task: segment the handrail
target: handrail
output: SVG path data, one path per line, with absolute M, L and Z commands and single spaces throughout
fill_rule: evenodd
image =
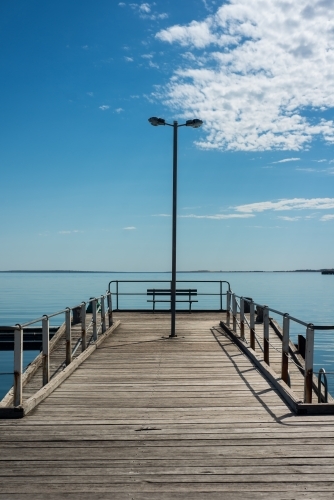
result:
M 300 368 L 304 378 L 304 403 L 312 403 L 313 390 L 317 391 L 319 403 L 321 400 L 321 377 L 323 374 L 325 389 L 325 399 L 327 403 L 328 391 L 327 379 L 324 368 L 319 371 L 317 388 L 313 379 L 314 361 L 314 335 L 316 330 L 334 330 L 334 325 L 316 325 L 306 322 L 282 312 L 269 306 L 258 303 L 252 299 L 240 296 L 229 290 L 228 289 L 226 301 L 227 316 L 226 323 L 230 327 L 230 319 L 232 315 L 232 331 L 237 334 L 237 325 L 240 332 L 241 340 L 247 342 L 245 336 L 245 325 L 247 325 L 249 330 L 250 346 L 254 351 L 257 343 L 263 352 L 263 359 L 265 363 L 270 364 L 269 347 L 281 353 L 281 378 L 287 385 L 291 386 L 289 370 L 289 360 Z M 306 327 L 306 335 L 304 367 L 299 366 L 300 360 L 296 358 L 294 351 L 290 354 L 290 336 L 289 334 L 291 321 L 297 323 Z M 282 350 L 278 350 L 270 341 L 269 336 L 269 326 L 271 320 L 269 317 L 269 311 L 282 317 L 283 321 L 283 334 L 281 334 L 282 346 Z M 255 332 L 255 324 L 263 323 L 263 334 L 262 345 L 259 340 L 258 336 Z M 255 317 L 255 305 L 261 313 L 262 319 L 258 321 Z M 249 322 L 245 315 L 244 308 L 245 303 L 249 304 Z M 240 323 L 237 318 L 237 312 L 239 308 Z M 240 304 L 236 299 L 240 299 Z
M 23 344 L 24 328 L 37 323 L 42 323 L 42 359 L 43 387 L 50 381 L 54 374 L 50 375 L 50 330 L 49 319 L 58 315 L 65 314 L 65 319 L 63 326 L 65 333 L 66 346 L 65 351 L 65 360 L 60 366 L 62 367 L 70 365 L 77 350 L 80 344 L 82 352 L 86 350 L 88 346 L 97 341 L 99 335 L 106 332 L 106 316 L 109 316 L 109 328 L 112 324 L 111 297 L 111 292 L 105 294 L 97 297 L 92 297 L 87 301 L 73 307 L 69 307 L 48 315 L 44 315 L 41 317 L 22 324 L 17 324 L 11 327 L 5 327 L 14 331 L 14 384 L 13 388 L 14 398 L 13 397 L 14 407 L 20 407 L 22 404 L 23 380 Z M 81 337 L 76 342 L 74 348 L 72 348 L 72 312 L 80 310 L 80 320 L 76 322 L 81 324 Z M 86 304 L 92 304 L 92 320 L 86 328 Z M 92 336 L 87 344 L 87 334 L 92 327 Z M 107 299 L 108 307 L 106 313 L 105 306 L 105 299 Z M 97 313 L 100 312 L 100 320 L 98 323 Z M 101 309 L 98 309 L 98 300 L 101 304 Z M 59 366 L 56 371 L 59 371 Z
M 146 283 L 150 284 L 155 283 L 167 283 L 171 284 L 171 280 L 167 280 L 163 279 L 159 280 L 149 280 L 111 280 L 108 284 L 108 292 L 111 293 L 111 285 L 114 284 L 116 289 L 113 293 L 116 301 L 116 305 L 115 309 L 119 311 L 119 296 L 143 296 L 147 295 L 147 291 L 127 291 L 121 292 L 119 289 L 119 285 L 126 283 Z M 216 296 L 220 298 L 220 308 L 216 310 L 223 310 L 223 298 L 227 293 L 231 291 L 231 287 L 229 282 L 225 280 L 177 280 L 176 284 L 182 283 L 213 284 L 219 284 L 219 291 L 215 293 L 209 292 L 198 292 L 197 295 L 200 296 Z M 222 284 L 226 282 L 228 290 L 225 292 L 223 292 Z

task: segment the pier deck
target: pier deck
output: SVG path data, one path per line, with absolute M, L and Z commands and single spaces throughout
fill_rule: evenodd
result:
M 81 499 L 100 500 L 189 499 L 193 500 L 244 499 L 333 499 L 334 483 L 334 416 L 295 416 L 247 358 L 219 327 L 219 321 L 224 318 L 222 313 L 177 314 L 177 339 L 168 339 L 170 319 L 168 314 L 115 313 L 121 324 L 113 333 L 55 392 L 22 420 L 0 420 L 0 500 Z

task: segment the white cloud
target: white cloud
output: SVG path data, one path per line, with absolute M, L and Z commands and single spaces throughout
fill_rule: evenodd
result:
M 311 209 L 322 210 L 334 208 L 334 198 L 316 198 L 312 199 L 298 198 L 292 199 L 285 199 L 277 201 L 270 201 L 241 205 L 234 207 L 237 212 L 251 213 L 258 212 L 263 212 L 268 210 L 279 211 Z
M 126 5 L 124 2 L 120 2 L 119 1 L 118 6 L 123 7 L 127 6 Z
M 297 217 L 282 216 L 278 216 L 277 218 L 282 220 L 289 221 L 296 221 L 300 220 L 301 217 L 295 216 Z
M 131 57 L 125 56 L 124 59 L 128 62 L 132 62 L 135 60 Z
M 249 213 L 237 214 L 234 213 L 230 214 L 223 214 L 203 215 L 194 215 L 196 214 L 182 215 L 181 215 L 177 217 L 184 218 L 207 219 L 221 220 L 243 218 L 241 219 L 247 218 L 254 217 L 254 215 Z
M 124 109 L 120 107 L 120 108 L 115 109 L 115 112 L 119 114 L 119 113 L 124 112 Z
M 155 217 L 171 217 L 171 215 L 169 214 L 155 214 L 151 216 Z
M 329 214 L 322 216 L 320 219 L 320 221 L 322 221 L 326 222 L 334 219 L 334 214 Z
M 127 226 L 129 227 L 124 227 L 123 230 L 136 230 L 136 227 L 132 226 Z
M 84 231 L 76 230 L 61 230 L 63 231 L 58 231 L 58 234 L 68 234 L 81 233 Z
M 157 4 L 153 3 L 154 4 L 144 3 L 139 4 L 137 3 L 132 3 L 130 4 L 129 4 L 132 9 L 137 12 L 142 19 L 158 20 L 165 19 L 168 17 L 168 13 L 164 13 L 152 12 L 152 6 L 154 6 Z
M 296 168 L 297 171 L 312 172 L 316 172 L 319 170 L 312 168 Z
M 320 160 L 311 160 L 318 163 L 328 162 L 327 161 L 326 159 L 322 159 Z
M 197 142 L 198 147 L 206 149 L 249 150 L 300 150 L 308 146 L 314 138 L 319 137 L 334 145 L 334 122 L 321 117 L 321 112 L 334 107 L 334 2 L 329 0 L 274 0 L 228 0 L 213 14 L 200 21 L 193 21 L 187 25 L 174 25 L 157 33 L 156 38 L 163 42 L 178 44 L 186 49 L 186 55 L 195 50 L 196 59 L 192 61 L 190 57 L 185 61 L 180 58 L 180 62 L 168 84 L 155 93 L 154 97 L 160 100 L 186 118 L 199 117 L 204 121 L 205 138 Z
M 289 162 L 294 161 L 298 161 L 301 159 L 299 158 L 285 158 L 287 159 L 283 159 L 275 162 L 272 162 L 272 164 L 276 164 Z
M 103 111 L 107 110 L 111 107 L 108 105 L 103 105 L 99 106 L 99 110 L 100 109 Z
M 144 54 L 140 57 L 147 59 L 152 59 L 153 57 L 153 55 L 151 54 Z
M 91 97 L 95 96 L 94 95 L 94 93 L 92 92 L 87 92 L 87 95 Z

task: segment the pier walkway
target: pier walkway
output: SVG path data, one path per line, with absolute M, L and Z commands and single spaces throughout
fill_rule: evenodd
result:
M 95 500 L 162 500 L 281 499 L 332 499 L 334 494 L 334 416 L 295 416 L 275 391 L 219 326 L 224 313 L 177 313 L 177 339 L 169 339 L 170 318 L 168 314 L 114 313 L 122 323 L 58 389 L 23 419 L 13 420 L 0 420 L 0 500 L 84 499 Z

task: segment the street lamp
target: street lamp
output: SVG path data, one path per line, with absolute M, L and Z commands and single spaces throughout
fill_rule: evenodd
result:
M 172 270 L 171 293 L 171 330 L 170 337 L 172 338 L 176 337 L 175 327 L 176 309 L 176 237 L 177 215 L 177 150 L 178 128 L 183 126 L 195 128 L 199 128 L 203 122 L 198 119 L 187 120 L 185 124 L 180 124 L 176 121 L 173 121 L 173 124 L 166 123 L 164 119 L 156 117 L 151 117 L 148 121 L 154 126 L 166 125 L 173 127 L 173 196 L 172 231 Z

